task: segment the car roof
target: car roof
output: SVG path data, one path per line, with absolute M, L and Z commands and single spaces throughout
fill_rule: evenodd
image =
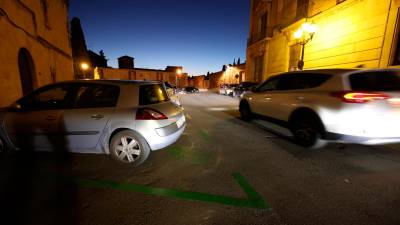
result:
M 278 75 L 280 75 L 290 73 L 315 73 L 335 75 L 341 75 L 354 73 L 361 72 L 370 72 L 377 71 L 375 72 L 383 71 L 381 72 L 390 71 L 400 71 L 399 69 L 393 68 L 375 68 L 377 69 L 369 68 L 335 68 L 331 69 L 316 69 L 297 71 L 292 71 L 279 74 L 275 74 Z
M 294 71 L 286 72 L 289 73 L 319 73 L 335 75 L 339 75 L 353 72 L 362 71 L 362 69 L 314 69 L 310 70 Z

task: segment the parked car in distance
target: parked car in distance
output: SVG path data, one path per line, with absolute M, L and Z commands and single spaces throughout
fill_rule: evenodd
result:
M 221 84 L 219 90 L 219 94 L 222 95 L 226 95 L 226 89 L 228 85 L 229 84 Z
M 244 92 L 249 91 L 253 88 L 257 86 L 258 85 L 260 84 L 253 82 L 243 82 L 238 85 L 238 86 L 234 88 L 233 95 L 235 97 L 240 97 Z
M 179 93 L 178 89 L 167 82 L 164 82 L 165 87 L 168 95 L 171 101 L 179 106 L 181 106 L 181 104 L 178 94 Z
M 235 88 L 239 86 L 239 84 L 230 84 L 229 86 L 228 84 L 225 90 L 226 91 L 226 95 L 233 97 L 234 91 Z
M 245 93 L 241 99 L 239 107 L 243 120 L 250 120 L 253 115 L 261 115 L 288 127 L 292 132 L 296 141 L 301 145 L 305 147 L 315 148 L 323 146 L 326 142 L 353 143 L 372 145 L 400 142 L 400 70 L 394 69 L 322 69 L 293 72 L 288 72 L 271 77 L 257 88 L 254 92 Z
M 191 86 L 189 87 L 185 87 L 184 91 L 187 93 L 198 93 L 199 91 L 199 89 L 195 87 Z
M 10 150 L 17 149 L 40 151 L 66 151 L 82 153 L 101 153 L 109 154 L 115 159 L 121 162 L 136 165 L 143 163 L 152 151 L 162 149 L 176 142 L 183 132 L 186 125 L 183 109 L 172 103 L 167 94 L 163 84 L 159 82 L 141 81 L 90 80 L 62 82 L 45 86 L 34 91 L 0 112 L 0 136 L 5 148 Z

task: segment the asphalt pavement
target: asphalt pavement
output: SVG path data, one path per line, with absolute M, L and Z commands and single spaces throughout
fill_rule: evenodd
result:
M 283 129 L 262 121 L 245 122 L 239 119 L 238 100 L 230 97 L 209 93 L 180 95 L 187 118 L 187 128 L 180 140 L 166 149 L 154 152 L 144 164 L 135 168 L 115 162 L 105 155 L 71 155 L 66 167 L 42 166 L 41 172 L 30 172 L 27 186 L 23 171 L 17 172 L 19 178 L 14 178 L 18 190 L 33 193 L 32 189 L 46 188 L 53 191 L 49 183 L 63 180 L 70 188 L 51 192 L 53 201 L 45 201 L 35 202 L 35 198 L 30 199 L 24 209 L 30 216 L 26 221 L 46 221 L 46 215 L 56 213 L 59 222 L 97 225 L 106 224 L 202 225 L 210 224 L 300 224 L 338 224 L 387 225 L 400 224 L 400 151 L 384 146 L 373 147 L 354 145 L 345 146 L 333 144 L 318 150 L 309 150 L 300 147 L 291 142 L 290 134 Z M 34 209 L 41 205 L 53 204 L 43 210 Z M 34 165 L 48 165 L 36 160 Z M 62 215 L 64 209 L 68 209 L 68 214 Z M 3 161 L 2 167 L 8 163 Z

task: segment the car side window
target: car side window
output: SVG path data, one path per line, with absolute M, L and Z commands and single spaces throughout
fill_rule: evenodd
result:
M 257 92 L 273 91 L 278 89 L 277 88 L 280 78 L 280 76 L 276 76 L 269 79 L 265 82 L 261 86 L 257 88 Z
M 119 88 L 115 86 L 109 85 L 82 85 L 77 89 L 76 96 L 74 102 L 74 108 L 90 108 L 111 107 L 115 107 L 117 103 L 119 94 Z
M 278 86 L 278 90 L 296 90 L 313 88 L 317 87 L 321 85 L 330 78 L 333 76 L 328 74 L 300 73 L 290 73 L 282 76 L 282 78 L 279 83 Z
M 70 102 L 70 98 L 72 94 L 72 89 L 70 85 L 59 85 L 41 89 L 22 99 L 18 102 L 24 110 L 51 110 L 64 109 L 68 107 Z

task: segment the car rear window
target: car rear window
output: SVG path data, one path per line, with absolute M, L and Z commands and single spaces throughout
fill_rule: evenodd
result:
M 352 90 L 361 91 L 400 91 L 400 76 L 398 72 L 390 71 L 382 71 L 380 72 L 368 72 L 353 74 L 349 76 L 350 83 Z
M 165 89 L 163 85 L 159 84 L 151 84 L 149 85 L 141 85 L 139 89 L 139 104 L 142 105 L 148 105 L 155 104 L 167 101 L 169 100 L 169 98 Z

